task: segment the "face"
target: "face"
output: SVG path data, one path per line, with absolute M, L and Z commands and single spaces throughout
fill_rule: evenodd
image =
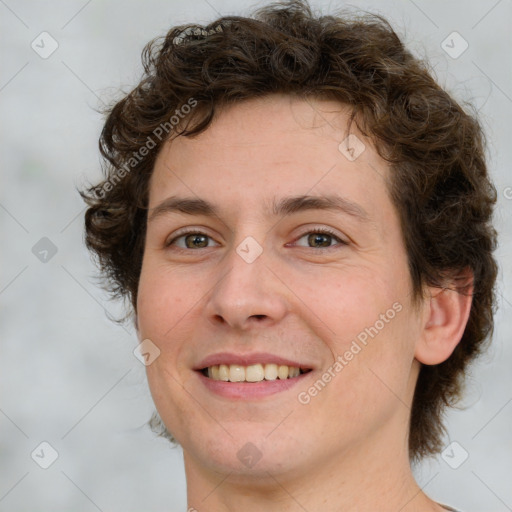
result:
M 405 446 L 409 408 L 417 372 L 413 354 L 421 323 L 411 301 L 411 284 L 399 220 L 388 194 L 389 170 L 365 137 L 352 127 L 347 151 L 347 110 L 334 101 L 297 100 L 284 96 L 270 96 L 227 107 L 207 130 L 194 138 L 178 137 L 161 149 L 150 184 L 147 236 L 138 293 L 137 316 L 140 340 L 149 339 L 161 353 L 146 369 L 150 388 L 161 419 L 183 447 L 187 465 L 242 475 L 304 473 L 362 453 L 362 448 L 387 450 Z

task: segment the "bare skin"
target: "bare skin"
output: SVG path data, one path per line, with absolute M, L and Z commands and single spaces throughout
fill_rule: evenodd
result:
M 161 350 L 160 355 L 147 369 L 149 385 L 161 418 L 183 447 L 189 506 L 198 511 L 338 511 L 421 512 L 445 510 L 420 490 L 411 473 L 408 452 L 408 427 L 412 398 L 421 362 L 434 365 L 449 357 L 461 337 L 469 313 L 470 299 L 447 291 L 429 290 L 419 305 L 412 302 L 411 283 L 398 215 L 388 195 L 389 168 L 364 136 L 350 129 L 366 147 L 358 157 L 338 148 L 347 135 L 347 112 L 336 102 L 313 100 L 304 101 L 278 95 L 241 103 L 224 110 L 207 130 L 195 138 L 179 137 L 164 146 L 158 157 L 150 185 L 147 235 L 137 305 L 139 339 L 149 339 Z M 206 357 L 225 354 L 241 359 L 281 357 L 308 371 L 293 379 L 245 383 L 222 382 L 216 388 L 200 370 Z M 274 215 L 271 204 L 291 196 L 334 196 L 343 197 L 342 209 L 300 208 Z M 217 215 L 175 211 L 165 201 L 172 197 L 202 199 L 217 207 Z M 375 327 L 365 343 L 353 344 L 370 325 Z M 326 372 L 332 377 L 317 391 L 310 391 Z

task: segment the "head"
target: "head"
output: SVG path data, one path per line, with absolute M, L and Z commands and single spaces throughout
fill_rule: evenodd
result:
M 478 121 L 435 82 L 426 65 L 412 56 L 386 21 L 378 17 L 316 17 L 304 3 L 294 2 L 266 7 L 249 18 L 223 17 L 206 26 L 179 26 L 146 47 L 143 57 L 145 75 L 139 85 L 110 109 L 99 143 L 105 162 L 105 180 L 82 193 L 87 202 L 86 243 L 95 254 L 111 293 L 129 299 L 141 341 L 150 338 L 161 354 L 147 369 L 149 383 L 158 411 L 168 431 L 197 459 L 203 454 L 227 468 L 245 443 L 265 442 L 277 466 L 291 449 L 305 459 L 336 444 L 342 452 L 365 438 L 378 439 L 378 426 L 408 423 L 404 451 L 411 460 L 437 453 L 442 446 L 443 412 L 460 397 L 466 369 L 492 334 L 496 265 L 493 255 L 496 234 L 490 222 L 496 193 L 486 170 L 483 137 Z M 217 403 L 208 401 L 198 374 L 206 356 L 232 351 L 250 354 L 252 350 L 276 354 L 308 366 L 295 395 L 304 392 L 292 405 L 278 393 L 255 404 L 228 401 L 219 417 Z M 305 198 L 273 208 L 286 198 L 304 196 L 340 196 L 344 202 L 340 211 L 304 206 Z M 307 234 L 329 227 L 325 247 L 311 247 Z M 196 199 L 177 210 L 169 207 L 170 197 Z M 323 389 L 309 392 L 327 371 L 331 376 Z M 287 422 L 287 428 L 268 434 L 279 422 Z M 199 198 L 216 207 L 211 212 Z M 241 249 L 251 252 L 250 264 Z M 349 351 L 354 357 L 338 360 Z

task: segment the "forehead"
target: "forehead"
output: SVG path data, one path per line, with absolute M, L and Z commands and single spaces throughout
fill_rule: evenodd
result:
M 280 197 L 295 195 L 331 195 L 335 193 L 360 204 L 362 210 L 375 214 L 379 202 L 389 202 L 387 191 L 388 166 L 377 154 L 370 141 L 358 132 L 354 122 L 349 129 L 350 109 L 338 102 L 312 99 L 303 100 L 281 95 L 275 95 L 238 103 L 222 109 L 205 131 L 193 137 L 178 137 L 166 143 L 158 156 L 150 185 L 150 209 L 168 197 L 176 195 L 196 196 L 226 205 L 235 200 L 248 207 L 264 204 L 269 210 Z

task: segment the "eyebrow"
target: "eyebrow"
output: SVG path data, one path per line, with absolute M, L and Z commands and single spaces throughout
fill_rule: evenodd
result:
M 369 216 L 362 206 L 338 195 L 331 195 L 318 196 L 304 195 L 286 197 L 282 198 L 278 201 L 274 199 L 271 210 L 274 216 L 285 216 L 308 210 L 319 210 L 334 211 L 344 213 L 361 221 L 369 221 Z M 201 198 L 172 196 L 166 199 L 150 210 L 148 217 L 148 222 L 155 220 L 156 218 L 169 213 L 181 213 L 189 215 L 201 215 L 209 217 L 216 217 L 220 216 L 219 208 L 213 204 Z

